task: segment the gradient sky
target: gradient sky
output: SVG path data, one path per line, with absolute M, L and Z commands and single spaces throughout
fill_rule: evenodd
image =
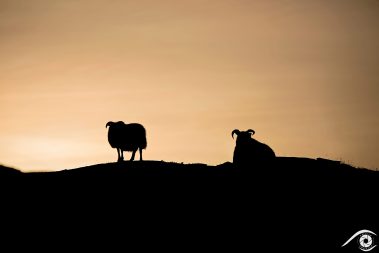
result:
M 110 121 L 140 122 L 147 128 L 148 147 L 144 154 L 144 159 L 215 164 L 231 161 L 235 143 L 230 134 L 233 129 L 255 129 L 257 139 L 270 145 L 279 156 L 322 157 L 345 162 L 360 167 L 379 168 L 379 1 L 373 0 L 207 0 L 176 1 L 172 0 L 102 0 L 31 0 L 0 0 L 0 163 L 27 171 L 57 170 L 115 161 L 118 153 L 108 145 L 105 124 Z

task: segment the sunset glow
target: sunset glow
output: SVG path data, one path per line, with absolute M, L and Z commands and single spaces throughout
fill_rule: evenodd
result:
M 105 124 L 109 121 L 140 122 L 147 130 L 147 148 L 144 154 L 144 159 L 193 163 L 219 164 L 231 160 L 235 143 L 231 136 L 232 129 L 255 129 L 257 139 L 270 145 L 278 156 L 323 157 L 373 169 L 379 168 L 379 61 L 379 2 L 375 0 L 333 0 L 325 1 L 295 0 L 263 1 L 227 0 L 156 1 L 150 0 L 127 1 L 47 0 L 22 1 L 18 0 L 0 0 L 0 163 L 27 171 L 56 170 L 116 161 L 118 153 L 108 145 Z

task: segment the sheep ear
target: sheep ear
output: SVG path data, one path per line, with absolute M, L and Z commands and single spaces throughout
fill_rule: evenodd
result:
M 114 123 L 111 121 L 109 121 L 106 125 L 106 129 L 109 125 L 110 126 Z
M 238 129 L 236 129 L 232 131 L 232 138 L 234 139 L 234 136 L 233 135 L 236 134 L 238 136 L 240 132 Z
M 255 133 L 255 131 L 251 129 L 250 129 L 246 131 L 252 135 L 256 134 Z

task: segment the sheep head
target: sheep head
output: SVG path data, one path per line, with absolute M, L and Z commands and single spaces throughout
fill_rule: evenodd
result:
M 241 135 L 247 137 L 247 136 L 250 137 L 255 134 L 255 131 L 251 129 L 250 129 L 246 131 L 241 131 L 237 129 L 236 129 L 232 131 L 232 137 L 234 140 L 234 134 L 238 135 L 237 136 L 237 137 Z
M 238 135 L 237 136 L 237 143 L 242 143 L 240 144 L 247 142 L 251 139 L 251 136 L 255 134 L 255 131 L 251 129 L 250 129 L 246 131 L 241 131 L 237 129 L 236 129 L 232 131 L 232 137 L 234 140 L 234 134 Z
M 122 121 L 114 122 L 110 121 L 106 124 L 106 128 L 109 126 L 110 127 L 114 125 L 124 125 L 126 124 Z

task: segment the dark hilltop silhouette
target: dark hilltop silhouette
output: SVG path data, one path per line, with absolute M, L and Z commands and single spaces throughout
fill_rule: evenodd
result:
M 59 219 L 67 215 L 61 210 L 70 209 L 75 218 L 70 224 L 103 225 L 108 234 L 118 235 L 110 226 L 115 224 L 132 232 L 133 238 L 141 243 L 148 241 L 154 244 L 154 248 L 166 249 L 168 239 L 179 249 L 197 248 L 201 247 L 219 249 L 226 248 L 237 251 L 264 249 L 269 246 L 271 250 L 284 250 L 301 251 L 311 246 L 313 250 L 326 250 L 333 252 L 341 250 L 341 245 L 353 234 L 361 229 L 369 229 L 375 232 L 377 222 L 376 213 L 377 186 L 379 181 L 379 172 L 356 168 L 339 162 L 320 158 L 316 159 L 288 157 L 275 157 L 269 165 L 259 162 L 242 167 L 237 167 L 229 162 L 214 166 L 203 164 L 188 164 L 159 161 L 129 161 L 100 164 L 80 168 L 51 172 L 24 173 L 1 167 L 0 180 L 3 205 L 9 201 L 12 207 L 21 205 L 33 214 L 29 217 L 39 224 L 45 217 L 47 211 L 60 214 Z M 48 219 L 60 224 L 61 220 L 57 221 L 54 217 Z M 36 210 L 44 210 L 42 218 Z M 357 245 L 352 243 L 349 248 L 356 249 Z
M 52 225 L 54 230 L 66 226 L 75 234 L 73 227 L 84 226 L 85 232 L 93 236 L 101 235 L 100 241 L 107 236 L 116 237 L 122 235 L 121 247 L 149 247 L 155 250 L 179 249 L 225 250 L 234 252 L 257 251 L 292 251 L 306 252 L 310 249 L 322 252 L 346 252 L 359 250 L 356 242 L 340 247 L 352 235 L 359 230 L 368 229 L 377 233 L 377 190 L 379 175 L 377 171 L 354 167 L 343 163 L 322 158 L 279 157 L 268 146 L 252 139 L 253 130 L 242 131 L 234 130 L 237 140 L 233 161 L 214 166 L 198 163 L 192 164 L 158 161 L 123 161 L 122 151 L 133 151 L 132 160 L 136 151 L 146 147 L 146 133 L 141 130 L 140 142 L 136 141 L 132 145 L 110 140 L 111 146 L 118 149 L 118 162 L 100 164 L 52 172 L 32 172 L 26 173 L 2 166 L 0 168 L 0 189 L 3 206 L 25 210 L 28 215 L 21 215 L 16 218 L 26 222 L 31 220 L 40 228 L 42 220 Z M 75 217 L 66 221 L 67 213 Z M 266 159 L 258 159 L 262 154 L 267 154 Z M 118 123 L 107 123 L 110 128 Z M 130 233 L 127 237 L 122 232 L 126 230 Z

